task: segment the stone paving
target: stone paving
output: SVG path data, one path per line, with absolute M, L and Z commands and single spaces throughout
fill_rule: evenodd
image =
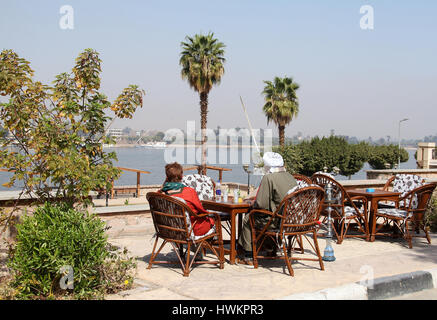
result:
M 437 252 L 435 244 L 429 245 L 424 238 L 414 238 L 413 249 L 409 249 L 405 240 L 380 237 L 372 243 L 359 239 L 346 239 L 340 246 L 333 242 L 336 259 L 334 262 L 325 262 L 325 271 L 321 271 L 317 262 L 294 262 L 293 267 L 296 275 L 291 278 L 283 261 L 262 261 L 258 269 L 242 265 L 225 263 L 225 267 L 221 271 L 216 265 L 198 265 L 191 272 L 189 277 L 183 277 L 181 268 L 177 265 L 154 265 L 150 271 L 146 269 L 152 251 L 154 230 L 150 215 L 141 215 L 135 225 L 135 217 L 125 218 L 124 224 L 119 220 L 108 221 L 114 228 L 110 237 L 110 242 L 117 246 L 127 248 L 137 261 L 136 287 L 131 291 L 108 296 L 107 299 L 135 299 L 158 300 L 164 299 L 179 300 L 224 300 L 244 299 L 259 300 L 280 299 L 293 294 L 312 292 L 328 288 L 332 288 L 355 282 L 410 272 L 437 268 Z M 165 246 L 160 258 L 168 259 L 176 257 L 169 244 Z M 323 253 L 327 241 L 323 239 L 319 239 L 319 245 Z M 432 234 L 432 242 L 437 244 L 437 234 Z M 310 246 L 306 244 L 308 255 L 311 253 Z

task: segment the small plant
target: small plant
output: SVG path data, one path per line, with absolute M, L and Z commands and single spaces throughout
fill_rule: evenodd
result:
M 127 198 L 124 203 L 124 205 L 129 205 L 129 201 Z
M 426 217 L 426 224 L 433 232 L 437 231 L 437 197 L 435 196 L 433 196 L 430 201 L 427 212 Z
M 128 257 L 128 253 L 127 248 L 120 252 L 111 246 L 111 259 L 107 259 L 104 263 L 100 268 L 100 273 L 102 277 L 103 281 L 103 287 L 106 294 L 112 294 L 124 290 L 128 289 L 132 287 L 134 278 L 132 272 L 130 271 L 136 268 L 136 264 L 133 257 Z
M 105 223 L 95 215 L 80 211 L 63 204 L 53 205 L 47 203 L 43 206 L 38 208 L 33 216 L 24 216 L 22 223 L 17 225 L 18 232 L 16 245 L 11 254 L 9 265 L 12 272 L 13 280 L 10 285 L 16 290 L 15 297 L 19 299 L 55 299 L 59 298 L 82 299 L 103 298 L 104 294 L 113 292 L 119 289 L 125 289 L 132 285 L 132 277 L 129 273 L 135 265 L 132 260 L 125 257 L 114 251 L 112 246 L 107 242 L 106 229 Z M 63 273 L 66 269 L 73 272 Z M 65 286 L 66 282 L 72 285 Z M 66 277 L 71 282 L 65 281 Z

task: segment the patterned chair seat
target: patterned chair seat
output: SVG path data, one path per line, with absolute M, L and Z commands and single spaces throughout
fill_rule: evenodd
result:
M 402 218 L 405 219 L 412 216 L 412 214 L 411 212 L 408 216 L 408 212 L 405 210 L 398 209 L 394 208 L 381 208 L 383 209 L 378 209 L 377 213 L 398 218 Z
M 344 211 L 345 217 L 349 217 L 356 216 L 357 214 L 356 209 L 355 211 L 354 207 L 350 206 L 344 206 Z M 364 215 L 362 207 L 360 210 L 359 208 L 360 213 Z

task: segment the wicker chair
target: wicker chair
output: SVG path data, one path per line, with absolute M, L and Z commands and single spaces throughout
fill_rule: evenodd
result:
M 191 223 L 190 216 L 203 217 L 209 214 L 195 214 L 182 200 L 161 193 L 149 192 L 146 197 L 149 203 L 152 217 L 156 233 L 156 238 L 151 256 L 149 262 L 148 269 L 151 269 L 153 264 L 167 263 L 177 263 L 177 261 L 156 261 L 155 259 L 166 243 L 170 243 L 175 251 L 182 268 L 184 276 L 188 276 L 193 264 L 218 264 L 221 270 L 224 268 L 224 250 L 221 229 L 221 223 L 219 215 L 215 213 L 208 213 L 214 215 L 215 221 L 215 225 L 207 234 L 200 236 L 194 236 L 193 227 Z M 217 261 L 194 261 L 200 249 L 208 249 L 216 255 L 218 259 Z M 190 260 L 190 250 L 192 246 L 196 246 L 197 248 L 191 261 Z M 158 241 L 160 238 L 164 241 L 156 252 L 155 252 Z M 186 247 L 185 253 L 184 246 Z
M 331 176 L 323 173 L 315 173 L 311 178 L 314 184 L 317 184 L 325 190 L 326 186 L 330 184 L 332 188 L 332 197 L 335 202 L 330 204 L 332 223 L 334 232 L 337 238 L 337 244 L 341 244 L 345 238 L 355 237 L 369 239 L 369 230 L 367 213 L 366 211 L 368 206 L 367 199 L 359 196 L 351 197 L 340 183 Z M 328 205 L 324 202 L 321 215 L 324 217 L 322 222 L 326 223 L 328 217 L 328 213 L 327 209 Z M 348 232 L 352 223 L 355 223 L 355 234 L 348 234 Z
M 409 174 L 397 174 L 388 179 L 383 188 L 385 191 L 391 190 L 395 192 L 400 192 L 400 198 L 404 197 L 410 191 L 425 184 L 425 179 L 417 175 Z M 396 203 L 392 201 L 383 201 L 378 204 L 379 208 L 396 208 Z M 400 207 L 404 205 L 403 203 L 399 203 Z M 408 203 L 405 204 L 408 206 Z M 408 199 L 405 200 L 408 201 Z
M 437 185 L 434 183 L 430 183 L 416 188 L 401 196 L 397 202 L 395 208 L 380 208 L 375 215 L 376 235 L 388 235 L 386 231 L 382 233 L 379 231 L 392 223 L 394 228 L 393 230 L 399 230 L 408 243 L 410 250 L 412 247 L 412 237 L 422 237 L 417 235 L 412 236 L 412 230 L 410 230 L 410 226 L 415 229 L 416 234 L 420 234 L 420 228 L 425 233 L 425 237 L 430 245 L 431 240 L 427 229 L 425 225 L 425 217 L 427 208 L 433 192 Z M 382 222 L 379 226 L 377 220 L 382 220 Z
M 288 195 L 302 188 L 310 186 L 315 186 L 317 185 L 313 184 L 310 178 L 306 176 L 297 174 L 292 175 L 296 180 L 298 185 L 288 191 L 286 195 Z M 293 237 L 289 236 L 288 239 L 288 243 L 289 253 L 291 249 L 292 249 L 301 253 L 304 254 L 304 250 L 302 236 L 300 235 L 297 237 Z M 293 242 L 291 241 L 296 241 L 299 246 L 299 248 L 297 248 L 293 247 Z
M 254 267 L 258 269 L 258 259 L 281 259 L 285 260 L 290 276 L 294 276 L 294 272 L 290 261 L 297 260 L 318 261 L 322 271 L 324 267 L 317 240 L 317 232 L 320 224 L 319 219 L 324 192 L 323 189 L 317 186 L 310 186 L 308 187 L 300 188 L 296 191 L 286 196 L 274 213 L 265 210 L 255 209 L 249 213 L 249 219 L 252 231 L 252 239 Z M 296 258 L 292 256 L 290 245 L 286 245 L 286 238 L 289 237 L 296 239 L 302 235 L 309 243 L 315 252 L 317 259 L 303 258 Z M 270 257 L 260 255 L 261 249 L 264 241 L 269 238 L 275 242 L 278 248 L 283 248 L 283 255 Z M 268 223 L 261 230 L 256 227 L 254 216 L 258 214 L 264 214 L 270 216 Z M 269 228 L 276 219 L 279 219 L 278 228 Z M 313 238 L 314 246 L 307 237 L 310 232 Z

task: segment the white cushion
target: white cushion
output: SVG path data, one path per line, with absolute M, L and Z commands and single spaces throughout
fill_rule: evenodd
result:
M 393 208 L 384 208 L 382 209 L 378 209 L 377 213 L 400 218 L 407 218 L 407 217 L 408 212 L 404 210 Z M 412 214 L 410 213 L 408 216 L 409 218 Z

